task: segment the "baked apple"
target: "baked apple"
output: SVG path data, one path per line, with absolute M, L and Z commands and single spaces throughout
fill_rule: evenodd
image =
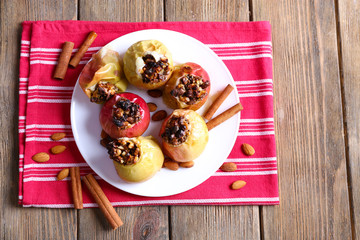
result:
M 180 66 L 176 66 L 170 79 L 166 84 L 163 95 L 163 99 L 166 104 L 171 108 L 176 109 L 187 109 L 196 110 L 200 108 L 206 101 L 209 95 L 210 89 L 210 80 L 208 75 L 206 71 L 199 65 L 195 63 L 188 62 Z
M 134 137 L 142 135 L 146 130 L 149 124 L 150 120 L 150 113 L 147 105 L 145 101 L 139 96 L 135 94 L 126 92 L 126 93 L 115 94 L 112 98 L 105 103 L 101 110 L 100 115 L 100 123 L 102 128 L 111 138 L 130 137 Z
M 147 180 L 150 178 L 162 168 L 164 157 L 160 147 L 156 141 L 154 137 L 150 136 L 146 137 L 140 137 L 130 138 L 120 138 L 115 140 L 111 142 L 107 145 L 108 153 L 110 157 L 113 161 L 114 165 L 119 176 L 124 180 L 130 182 L 139 182 Z
M 123 59 L 124 63 L 124 70 L 127 80 L 132 84 L 139 88 L 146 89 L 155 89 L 160 87 L 164 85 L 169 79 L 173 69 L 173 62 L 171 54 L 164 44 L 159 41 L 155 40 L 144 40 L 136 43 L 129 47 L 125 54 Z
M 85 66 L 80 75 L 79 79 L 79 83 L 85 94 L 89 97 L 91 102 L 99 103 L 103 103 L 108 100 L 112 96 L 117 93 L 125 91 L 127 87 L 127 82 L 121 66 L 121 62 L 119 54 L 115 51 L 104 47 L 100 51 L 93 55 L 89 63 Z
M 192 110 L 178 109 L 173 111 L 173 112 L 163 123 L 160 131 L 160 135 L 162 139 L 162 145 L 165 156 L 166 155 L 178 162 L 184 162 L 191 161 L 197 158 L 202 153 L 206 146 L 208 141 L 208 130 L 206 124 L 200 115 Z

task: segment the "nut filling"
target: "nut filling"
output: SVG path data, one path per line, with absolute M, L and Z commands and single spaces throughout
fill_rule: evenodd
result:
M 120 98 L 113 106 L 113 110 L 112 114 L 113 118 L 113 123 L 119 127 L 121 129 L 126 129 L 131 127 L 135 124 L 141 120 L 140 106 L 136 103 L 132 102 L 127 99 L 123 98 Z
M 148 54 L 143 57 L 143 61 L 145 62 L 145 66 L 142 69 L 142 74 L 141 72 L 143 82 L 146 83 L 156 83 L 160 82 L 165 81 L 170 73 L 168 59 L 165 57 L 161 57 L 159 61 L 156 62 L 155 58 L 150 54 Z
M 128 138 L 124 138 L 122 139 L 118 139 L 111 142 L 107 145 L 108 153 L 111 159 L 118 162 L 123 165 L 131 165 L 137 163 L 140 158 L 140 145 L 138 142 Z
M 111 97 L 118 92 L 119 89 L 113 84 L 106 82 L 101 82 L 97 84 L 94 91 L 92 92 L 90 100 L 92 102 L 101 103 L 106 101 L 110 99 L 110 97 Z
M 204 81 L 201 77 L 190 74 L 186 74 L 188 75 L 183 76 L 179 79 L 179 83 L 170 93 L 172 96 L 177 97 L 182 102 L 188 105 L 192 105 L 201 100 L 207 95 L 206 88 L 209 87 L 209 81 Z
M 164 133 L 161 136 L 165 141 L 173 145 L 179 145 L 185 142 L 190 133 L 190 124 L 188 120 L 181 116 L 172 116 L 167 123 L 166 126 Z

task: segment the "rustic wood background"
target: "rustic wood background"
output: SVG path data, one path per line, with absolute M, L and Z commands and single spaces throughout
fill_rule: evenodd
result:
M 1 171 L 0 175 L 1 197 L 0 239 L 200 239 L 360 239 L 360 141 L 360 1 L 342 0 L 271 0 L 150 0 L 68 0 L 58 1 L 36 0 L 0 0 L 0 125 L 1 143 L 0 147 Z M 281 206 L 190 206 L 124 207 L 116 209 L 125 223 L 119 230 L 112 231 L 98 209 L 88 209 L 79 211 L 66 209 L 30 209 L 17 207 L 18 155 L 17 125 L 18 113 L 18 68 L 20 45 L 21 22 L 25 20 L 56 20 L 60 19 L 121 21 L 247 21 L 270 20 L 273 32 L 274 97 L 280 196 Z

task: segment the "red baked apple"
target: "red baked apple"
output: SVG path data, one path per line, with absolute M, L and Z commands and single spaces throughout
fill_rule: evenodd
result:
M 195 63 L 189 62 L 176 67 L 169 81 L 166 83 L 163 95 L 163 99 L 166 104 L 171 108 L 176 109 L 187 109 L 196 110 L 200 108 L 206 101 L 209 95 L 210 89 L 210 80 L 208 75 L 206 71 L 199 65 Z
M 103 130 L 112 138 L 129 137 L 136 137 L 141 135 L 145 132 L 148 127 L 150 120 L 150 113 L 147 105 L 145 101 L 139 96 L 135 94 L 126 92 L 126 93 L 115 94 L 112 98 L 105 103 L 101 110 L 100 115 L 100 123 Z
M 178 109 L 173 111 L 173 112 L 168 118 L 164 120 L 160 131 L 160 135 L 163 141 L 162 142 L 163 152 L 168 156 L 174 160 L 180 162 L 184 162 L 191 161 L 199 157 L 205 148 L 207 144 L 208 140 L 208 130 L 206 124 L 200 115 L 192 110 Z

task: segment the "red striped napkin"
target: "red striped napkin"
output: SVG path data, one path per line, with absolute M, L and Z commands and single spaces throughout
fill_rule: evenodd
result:
M 268 22 L 231 23 L 227 22 L 172 22 L 150 23 L 121 23 L 70 21 L 39 21 L 35 22 L 24 22 L 21 42 L 19 99 L 19 203 L 25 206 L 58 208 L 73 207 L 69 178 L 56 182 L 56 175 L 64 167 L 80 166 L 82 175 L 93 173 L 80 154 L 75 144 L 70 125 L 70 104 L 73 87 L 82 68 L 94 53 L 111 40 L 131 32 L 144 29 L 168 29 L 184 33 L 199 40 L 211 48 L 224 62 L 232 74 L 235 80 L 240 99 L 244 109 L 241 114 L 241 124 L 236 143 L 227 161 L 236 163 L 239 167 L 236 172 L 216 172 L 206 181 L 197 187 L 183 193 L 167 197 L 143 197 L 130 194 L 116 189 L 99 178 L 99 182 L 110 201 L 116 206 L 157 205 L 195 205 L 199 204 L 212 205 L 272 205 L 279 204 L 274 130 L 271 27 Z M 77 49 L 91 30 L 99 34 L 97 38 L 76 69 L 69 69 L 64 80 L 60 81 L 51 78 L 60 52 L 62 43 L 66 41 L 73 41 Z M 35 153 L 47 151 L 56 144 L 49 137 L 56 132 L 65 132 L 68 136 L 60 141 L 68 148 L 63 154 L 51 156 L 51 161 L 44 163 L 36 163 L 31 158 Z M 239 148 L 243 142 L 251 144 L 256 150 L 256 154 L 251 157 L 246 157 Z M 239 179 L 246 181 L 246 186 L 239 190 L 233 191 L 228 187 L 232 182 Z M 86 188 L 84 188 L 84 207 L 97 207 Z

